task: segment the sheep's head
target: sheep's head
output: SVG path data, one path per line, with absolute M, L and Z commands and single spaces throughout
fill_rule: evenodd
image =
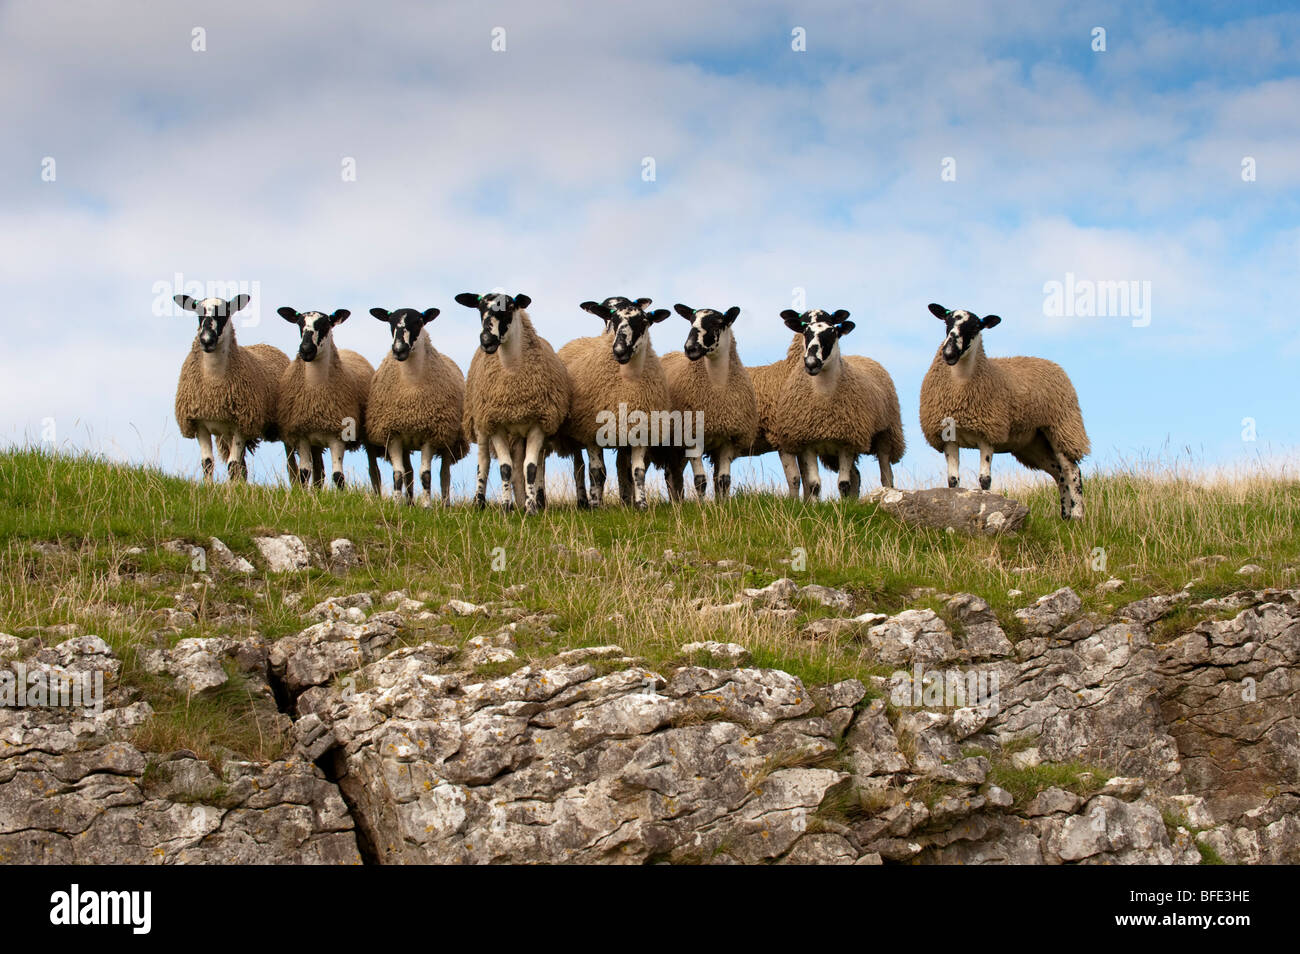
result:
M 241 294 L 227 301 L 221 298 L 208 298 L 197 300 L 188 295 L 178 293 L 173 299 L 181 308 L 195 313 L 198 318 L 198 342 L 204 353 L 211 353 L 215 351 L 232 315 L 246 306 L 251 299 L 247 294 Z
M 276 311 L 285 320 L 298 326 L 300 331 L 300 342 L 298 354 L 304 362 L 311 362 L 316 358 L 322 346 L 330 336 L 334 326 L 343 322 L 351 313 L 343 308 L 328 315 L 318 311 L 299 312 L 290 306 L 283 306 Z
M 423 312 L 410 308 L 401 308 L 392 312 L 377 307 L 369 309 L 371 315 L 389 325 L 392 337 L 391 351 L 396 360 L 405 361 L 409 356 L 414 343 L 425 326 L 436 318 L 441 311 L 437 308 L 430 308 Z
M 929 311 L 945 323 L 947 328 L 947 334 L 942 347 L 942 354 L 946 363 L 951 366 L 956 364 L 975 342 L 982 330 L 996 326 L 1002 319 L 996 315 L 989 315 L 982 318 L 967 310 L 949 310 L 938 304 L 932 302 L 928 307 Z
M 684 346 L 684 352 L 689 360 L 694 361 L 714 352 L 718 349 L 725 336 L 725 332 L 733 325 L 740 313 L 740 308 L 733 306 L 724 313 L 709 309 L 693 309 L 681 303 L 674 305 L 676 312 L 692 324 Z
M 813 309 L 800 314 L 791 309 L 781 311 L 781 316 L 788 328 L 804 336 L 804 366 L 808 374 L 814 376 L 820 373 L 837 346 L 839 338 L 851 332 L 855 324 L 847 319 L 850 313 L 846 310 L 838 310 L 832 314 L 820 309 Z
M 616 296 L 605 299 L 601 304 L 593 301 L 582 302 L 580 307 L 605 321 L 605 331 L 613 333 L 612 355 L 619 364 L 628 364 L 649 339 L 648 332 L 650 326 L 666 319 L 672 313 L 665 308 L 648 312 L 644 309 L 653 301 L 648 298 L 632 299 Z
M 516 312 L 526 309 L 531 303 L 531 298 L 524 294 L 510 296 L 503 293 L 490 293 L 485 296 L 467 292 L 456 295 L 455 300 L 463 306 L 478 309 L 481 319 L 480 345 L 485 353 L 492 354 L 506 341 L 516 323 L 514 319 Z

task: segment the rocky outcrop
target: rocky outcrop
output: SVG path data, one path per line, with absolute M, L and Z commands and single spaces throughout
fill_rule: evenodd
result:
M 102 708 L 0 708 L 0 857 L 14 861 L 492 863 L 878 863 L 1194 864 L 1209 856 L 1242 863 L 1298 863 L 1300 851 L 1300 591 L 1245 591 L 1195 607 L 1206 618 L 1165 642 L 1155 642 L 1153 624 L 1191 598 L 1185 593 L 1134 601 L 1106 620 L 1083 613 L 1078 595 L 1063 588 L 1018 611 L 1014 644 L 987 602 L 969 593 L 946 597 L 944 609 L 826 617 L 870 665 L 893 667 L 890 675 L 813 686 L 784 671 L 755 667 L 746 646 L 708 641 L 684 645 L 670 666 L 652 666 L 615 645 L 589 646 L 531 659 L 525 650 L 553 640 L 549 618 L 509 603 L 448 602 L 438 613 L 396 591 L 383 601 L 365 592 L 324 600 L 307 611 L 308 628 L 268 645 L 260 638 L 194 637 L 140 652 L 138 662 L 188 700 L 229 692 L 232 680 L 292 755 L 265 761 L 144 751 L 138 742 L 154 714 L 118 681 L 123 664 L 104 640 L 83 634 L 52 644 L 0 634 L 0 670 L 98 674 L 108 687 Z M 738 594 L 742 612 L 855 611 L 851 593 L 782 579 Z M 440 615 L 487 628 L 458 646 L 452 625 L 429 626 Z
M 1020 502 L 988 491 L 958 488 L 938 488 L 919 490 L 908 490 L 881 487 L 867 495 L 867 499 L 910 525 L 982 535 L 1013 533 L 1020 529 L 1028 514 L 1028 508 Z

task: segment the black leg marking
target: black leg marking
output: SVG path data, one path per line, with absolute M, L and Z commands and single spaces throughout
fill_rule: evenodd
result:
M 202 469 L 204 478 L 209 480 L 213 478 L 214 470 L 214 464 L 211 458 L 202 459 Z
M 722 497 L 728 497 L 730 485 L 730 475 L 715 476 L 715 496 Z
M 536 464 L 531 462 L 526 465 L 526 484 L 533 484 L 536 482 L 537 466 Z
M 979 483 L 982 490 L 988 491 L 991 486 L 991 475 L 987 476 L 981 476 L 979 479 Z
M 484 493 L 480 492 L 475 494 L 474 503 L 475 507 L 479 510 L 485 509 L 486 505 L 486 497 Z
M 501 479 L 504 484 L 509 484 L 512 480 L 512 466 L 508 463 L 501 463 L 499 470 Z
M 307 486 L 311 481 L 312 473 L 309 468 L 300 468 L 298 471 L 298 477 L 300 485 Z
M 958 485 L 958 478 L 954 476 L 948 478 L 948 484 L 949 488 L 956 488 Z
M 421 479 L 422 489 L 427 493 L 431 493 L 432 483 L 432 479 L 431 470 L 423 470 L 421 473 Z
M 846 479 L 838 481 L 838 489 L 841 497 L 847 499 L 849 495 L 850 485 L 850 481 Z
M 694 486 L 698 497 L 703 498 L 706 493 L 706 479 L 705 475 L 696 475 L 694 478 Z
M 334 472 L 332 476 L 334 485 L 339 488 L 343 488 L 345 484 L 344 475 L 340 470 L 339 472 Z

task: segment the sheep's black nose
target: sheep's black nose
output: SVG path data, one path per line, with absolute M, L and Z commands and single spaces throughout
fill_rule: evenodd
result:
M 806 371 L 811 375 L 817 375 L 821 369 L 822 366 L 820 361 L 810 360 L 805 359 L 805 365 Z
M 492 336 L 483 333 L 480 338 L 480 344 L 485 353 L 491 354 L 495 352 L 499 345 L 499 340 Z
M 392 349 L 395 358 L 399 361 L 404 361 L 409 357 L 410 351 L 410 347 L 403 345 L 394 345 Z
M 299 354 L 302 359 L 309 362 L 313 360 L 318 350 L 314 347 L 305 345 L 301 345 L 299 350 Z

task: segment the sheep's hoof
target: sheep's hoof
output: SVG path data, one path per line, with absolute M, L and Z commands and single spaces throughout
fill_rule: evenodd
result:
M 334 472 L 331 477 L 336 488 L 342 489 L 345 485 L 345 480 L 342 472 Z
M 639 511 L 644 511 L 648 510 L 648 500 L 642 499 L 635 503 L 635 508 Z
M 305 486 L 309 484 L 311 480 L 311 471 L 307 469 L 300 469 L 298 472 L 298 477 L 299 483 Z
M 715 476 L 714 489 L 715 498 L 720 499 L 724 499 L 729 495 L 730 483 L 730 479 L 729 475 Z
M 704 498 L 706 494 L 706 478 L 704 475 L 694 476 L 694 488 L 699 498 Z
M 850 495 L 849 493 L 851 484 L 848 480 L 838 481 L 838 488 L 841 498 L 848 499 Z
M 212 458 L 206 458 L 201 461 L 202 472 L 205 480 L 211 481 L 214 476 L 214 464 Z
M 536 495 L 537 506 L 539 510 L 544 510 L 547 504 L 546 499 L 545 490 L 538 488 Z
M 588 510 L 592 508 L 588 497 L 584 494 L 580 494 L 576 501 L 577 509 L 582 510 Z
M 476 493 L 474 500 L 474 506 L 479 510 L 484 510 L 486 506 L 486 498 L 484 493 Z
M 987 491 L 991 489 L 991 476 L 981 476 L 979 479 L 980 489 Z
M 959 485 L 959 481 L 957 477 L 949 477 L 948 482 L 949 488 L 957 488 Z

